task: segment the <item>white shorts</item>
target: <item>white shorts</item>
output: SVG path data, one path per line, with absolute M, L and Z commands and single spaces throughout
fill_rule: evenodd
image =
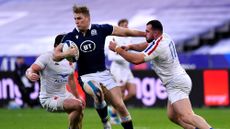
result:
M 70 93 L 68 92 L 67 91 L 65 96 L 58 96 L 46 97 L 40 98 L 40 102 L 43 108 L 45 108 L 47 111 L 52 112 L 64 112 L 64 110 L 63 106 L 64 100 L 69 99 L 73 98 L 72 99 L 76 98 Z
M 109 72 L 111 71 L 106 70 L 105 71 L 93 73 L 87 74 L 81 76 L 81 81 L 82 79 L 83 83 L 87 83 L 89 81 L 95 81 L 99 83 L 102 83 L 103 85 L 104 86 L 109 90 L 119 85 L 115 82 L 115 81 L 111 73 Z
M 171 104 L 177 101 L 187 98 L 189 98 L 189 95 L 192 87 L 192 83 L 190 77 L 186 74 L 182 74 L 184 75 L 177 76 L 169 83 L 166 85 L 167 92 L 168 94 L 168 99 Z
M 111 72 L 115 79 L 117 83 L 121 86 L 127 83 L 133 83 L 134 76 L 133 75 L 129 67 L 125 67 L 121 65 L 115 64 L 117 63 L 112 63 L 110 69 Z

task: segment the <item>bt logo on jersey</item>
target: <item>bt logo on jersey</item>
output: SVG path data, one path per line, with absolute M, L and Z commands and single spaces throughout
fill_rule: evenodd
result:
M 96 45 L 93 41 L 89 40 L 87 40 L 83 42 L 80 46 L 80 50 L 85 53 L 94 51 L 96 49 Z

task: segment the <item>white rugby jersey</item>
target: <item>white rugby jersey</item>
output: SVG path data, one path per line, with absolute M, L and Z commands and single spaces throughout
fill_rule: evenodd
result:
M 34 63 L 35 64 L 39 65 L 42 69 L 39 74 L 40 74 L 41 87 L 40 92 L 40 98 L 49 97 L 54 96 L 52 95 L 64 96 L 66 92 L 66 87 L 65 87 L 68 81 L 68 76 L 74 72 L 75 68 L 75 64 L 71 64 L 65 59 L 61 60 L 63 61 L 57 62 L 53 61 L 52 56 L 53 58 L 53 52 L 48 52 L 39 56 Z
M 118 54 L 110 50 L 109 49 L 108 55 L 108 59 L 112 61 L 112 62 L 111 66 L 116 67 L 121 66 L 119 67 L 129 68 L 129 64 L 131 64 Z M 132 43 L 131 38 L 132 37 L 125 37 L 111 36 L 111 40 L 110 41 L 113 39 L 115 39 L 115 41 L 117 44 L 117 45 L 121 46 L 125 46 Z
M 164 85 L 166 84 L 176 76 L 179 75 L 187 73 L 185 71 L 180 64 L 177 54 L 174 42 L 173 41 L 168 35 L 164 33 L 163 35 L 156 40 L 148 44 L 148 47 L 142 52 L 147 56 L 146 61 L 151 61 L 152 67 L 163 83 Z

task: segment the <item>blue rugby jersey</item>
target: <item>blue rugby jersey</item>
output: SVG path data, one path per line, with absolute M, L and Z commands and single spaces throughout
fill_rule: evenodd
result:
M 111 35 L 113 30 L 113 26 L 108 24 L 100 24 L 102 25 L 96 24 L 92 24 L 90 28 L 87 31 L 85 35 L 85 36 L 75 28 L 72 32 L 69 33 L 64 37 L 63 42 L 67 40 L 71 40 L 71 41 L 75 42 L 79 49 L 79 58 L 77 62 L 78 67 L 78 71 L 80 76 L 85 74 L 94 73 L 98 71 L 103 71 L 106 69 L 105 64 L 105 59 L 104 48 L 105 40 L 106 36 Z

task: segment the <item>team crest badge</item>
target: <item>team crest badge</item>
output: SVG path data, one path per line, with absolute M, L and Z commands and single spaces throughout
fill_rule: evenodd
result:
M 97 35 L 97 30 L 96 29 L 92 29 L 91 32 L 92 37 L 93 36 Z

